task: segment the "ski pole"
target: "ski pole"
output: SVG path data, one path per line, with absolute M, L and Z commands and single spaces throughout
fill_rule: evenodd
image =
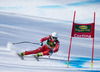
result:
M 13 45 L 18 44 L 26 43 L 35 44 L 39 45 L 39 43 L 35 43 L 26 41 L 21 42 L 13 43 Z
M 51 55 L 47 56 L 50 58 L 51 57 L 53 53 L 53 49 L 51 49 L 50 51 L 49 49 L 49 54 Z
M 50 58 L 52 54 L 51 53 L 48 57 Z

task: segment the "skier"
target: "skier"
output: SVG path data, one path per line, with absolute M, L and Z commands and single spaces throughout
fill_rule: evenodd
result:
M 31 51 L 26 51 L 19 54 L 23 57 L 24 55 L 37 54 L 33 56 L 37 59 L 38 62 L 40 56 L 49 55 L 51 55 L 59 50 L 59 46 L 60 44 L 58 40 L 58 34 L 55 32 L 52 33 L 52 34 L 47 37 L 45 37 L 41 39 L 39 45 L 42 46 L 36 49 Z M 44 40 L 45 41 L 47 41 L 46 44 L 43 45 Z

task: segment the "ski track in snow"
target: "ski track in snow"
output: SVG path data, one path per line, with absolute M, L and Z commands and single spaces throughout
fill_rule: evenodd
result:
M 91 68 L 86 68 L 88 67 L 84 68 L 86 67 L 78 67 L 78 64 L 82 65 L 81 64 L 82 60 L 84 63 L 84 58 L 86 62 L 87 61 L 92 60 L 90 58 L 86 58 L 80 57 L 82 58 L 77 57 L 73 58 L 70 62 L 70 66 L 71 65 L 73 66 L 69 68 L 66 67 L 66 60 L 59 59 L 51 58 L 50 59 L 46 57 L 40 58 L 40 61 L 39 62 L 34 60 L 35 59 L 31 56 L 27 56 L 26 55 L 25 60 L 20 60 L 20 59 L 17 55 L 12 52 L 8 50 L 0 50 L 0 56 L 1 54 L 0 58 L 3 58 L 3 60 L 0 59 L 0 70 L 3 71 L 7 71 L 5 69 L 9 70 L 10 71 L 16 71 L 16 70 L 20 72 L 22 71 L 27 72 L 28 70 L 32 71 L 36 71 L 41 70 L 45 72 L 48 70 L 50 71 L 48 72 L 55 71 L 61 72 L 62 70 L 62 72 L 69 71 L 69 72 L 74 71 L 78 71 L 76 72 L 80 71 L 79 72 L 83 71 L 87 71 L 90 72 L 88 71 L 92 72 L 91 71 Z M 92 70 L 94 72 L 99 70 L 97 68 L 95 71 L 95 69 Z M 100 59 L 94 59 L 94 61 L 95 63 L 95 60 L 100 61 Z M 75 64 L 76 61 L 76 65 L 72 65 Z M 6 53 L 1 53 L 4 52 Z M 76 68 L 73 68 L 74 67 Z

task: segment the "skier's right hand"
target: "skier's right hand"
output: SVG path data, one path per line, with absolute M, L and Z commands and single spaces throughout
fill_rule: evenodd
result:
M 42 46 L 43 46 L 43 42 L 40 42 L 39 45 Z

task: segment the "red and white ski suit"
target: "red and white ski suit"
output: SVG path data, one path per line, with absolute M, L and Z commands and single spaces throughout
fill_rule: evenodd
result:
M 25 51 L 25 55 L 34 54 L 36 54 L 42 52 L 43 55 L 50 55 L 49 52 L 51 50 L 53 50 L 53 53 L 57 52 L 59 50 L 59 46 L 60 44 L 58 40 L 54 41 L 53 40 L 50 35 L 47 37 L 45 37 L 40 40 L 40 42 L 43 42 L 47 40 L 47 43 L 41 47 L 40 47 L 35 50 L 29 51 Z

